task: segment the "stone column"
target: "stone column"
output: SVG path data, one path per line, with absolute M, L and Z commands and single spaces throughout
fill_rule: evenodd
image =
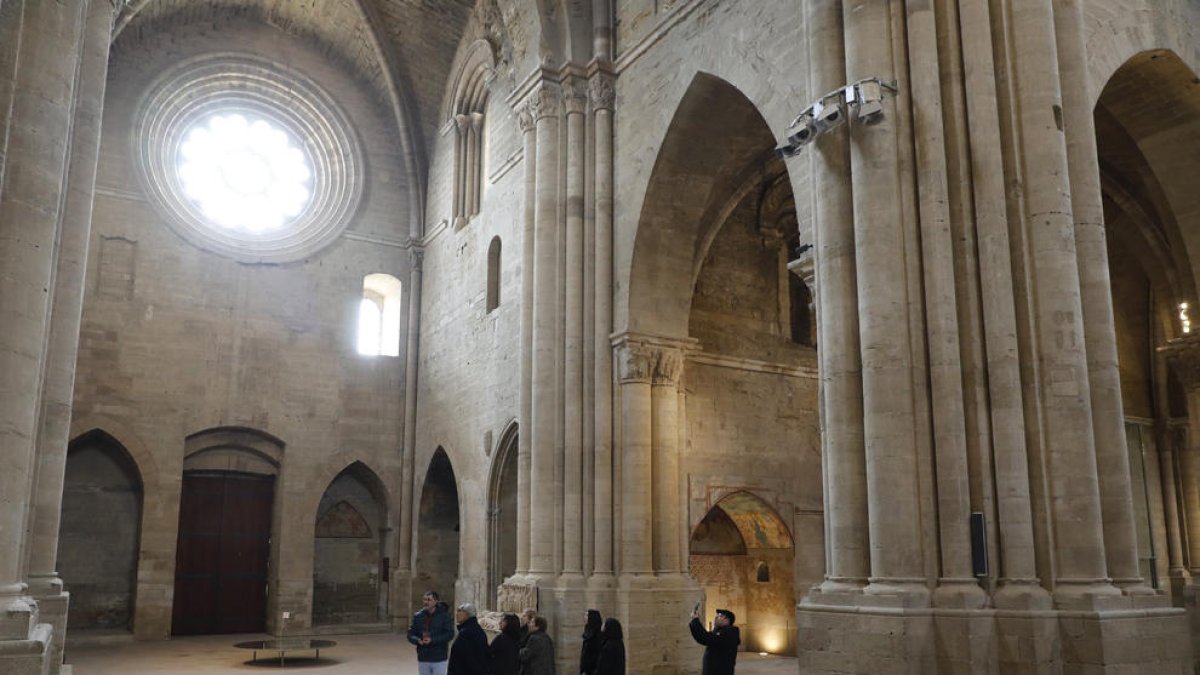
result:
M 521 309 L 520 322 L 521 344 L 520 423 L 518 446 L 517 559 L 516 575 L 525 575 L 529 572 L 531 491 L 530 479 L 532 396 L 534 272 L 535 208 L 536 198 L 536 140 L 533 117 L 527 106 L 520 106 L 517 115 L 523 141 L 524 185 L 521 271 Z
M 57 673 L 62 661 L 63 636 L 66 625 L 67 598 L 56 570 L 56 564 L 66 456 L 69 439 L 75 370 L 84 291 L 84 282 L 108 61 L 113 19 L 113 4 L 103 0 L 92 0 L 88 6 L 81 65 L 78 72 L 78 92 L 62 222 L 62 232 L 51 319 L 36 457 L 37 463 L 31 531 L 32 539 L 26 577 L 32 594 L 38 601 L 43 619 L 52 623 L 55 630 L 51 646 L 50 673 Z
M 679 386 L 683 362 L 682 350 L 670 348 L 659 348 L 655 354 L 651 390 L 652 463 L 651 474 L 653 486 L 653 555 L 655 572 L 661 574 L 680 574 L 685 568 L 680 556 L 681 525 L 679 515 L 681 508 L 679 442 Z
M 532 388 L 530 485 L 553 494 L 561 494 L 561 486 L 557 479 L 555 466 L 561 440 L 555 436 L 557 417 L 562 408 L 557 395 L 558 364 L 556 344 L 559 320 L 557 259 L 559 230 L 558 212 L 559 206 L 558 174 L 560 94 L 557 85 L 542 81 L 529 97 L 530 112 L 535 121 L 536 147 L 536 178 L 534 255 Z M 530 533 L 530 573 L 535 576 L 555 573 L 555 546 L 556 532 L 553 504 L 546 503 L 544 508 L 531 512 Z
M 653 351 L 649 346 L 625 334 L 614 339 L 614 346 L 617 351 L 621 434 L 620 480 L 621 528 L 619 546 L 621 554 L 620 571 L 622 575 L 647 575 L 653 573 L 653 503 L 652 456 L 653 438 L 652 393 Z
M 1107 572 L 1126 593 L 1146 595 L 1155 593 L 1143 580 L 1140 570 L 1120 379 L 1094 121 L 1091 99 L 1087 86 L 1088 76 L 1082 10 L 1080 0 L 1053 0 L 1057 39 L 1076 251 L 1080 278 L 1081 306 L 1096 457 L 1099 468 L 1099 483 Z
M 1024 200 L 1024 225 L 1030 257 L 1031 300 L 1045 424 L 1043 437 L 1057 573 L 1054 596 L 1059 605 L 1090 604 L 1089 598 L 1120 593 L 1109 581 L 1106 564 L 1087 362 L 1084 341 L 1081 291 L 1074 234 L 1066 142 L 1061 129 L 1061 97 L 1052 13 L 1048 4 L 1034 0 L 1009 0 L 1015 114 L 1019 125 L 1017 143 L 1022 164 L 1019 168 Z
M 402 450 L 399 532 L 396 557 L 396 577 L 398 581 L 393 587 L 393 621 L 402 622 L 408 619 L 409 604 L 412 600 L 411 589 L 405 585 L 411 583 L 413 564 L 413 528 L 420 506 L 416 499 L 417 491 L 415 481 L 417 387 L 420 323 L 420 309 L 424 251 L 421 247 L 410 243 L 410 264 L 408 290 L 408 309 L 405 360 L 405 389 L 404 434 Z
M 603 70 L 593 73 L 589 83 L 589 93 L 593 106 L 595 122 L 595 233 L 594 370 L 594 484 L 594 549 L 593 576 L 599 584 L 613 573 L 613 508 L 612 407 L 613 403 L 611 334 L 612 330 L 613 126 L 613 112 L 615 96 L 611 75 Z
M 998 606 L 1005 607 L 1039 598 L 1034 604 L 1045 608 L 1050 600 L 1037 577 L 1022 387 L 1021 383 L 1015 307 L 1002 148 L 992 43 L 991 18 L 986 0 L 964 0 L 959 3 L 959 24 L 962 36 L 968 130 L 971 150 L 971 168 L 987 366 L 992 438 L 992 454 L 996 481 L 1000 576 L 994 598 Z
M 897 107 L 893 96 L 883 98 L 884 121 L 875 125 L 851 124 L 848 131 L 851 141 L 851 181 L 853 194 L 860 347 L 862 370 L 864 443 L 866 452 L 871 571 L 868 593 L 920 596 L 926 593 L 918 490 L 916 430 L 914 406 L 913 355 L 908 327 L 910 321 L 907 270 L 902 251 L 907 250 L 902 217 L 897 215 L 897 205 L 902 203 L 898 159 Z M 846 45 L 846 79 L 852 81 L 871 75 L 894 80 L 893 40 L 889 5 L 871 0 L 852 0 L 842 3 Z
M 971 509 L 965 423 L 963 378 L 952 233 L 946 156 L 937 27 L 931 11 L 914 11 L 911 5 L 907 23 L 908 32 L 916 164 L 918 173 L 920 222 L 932 408 L 941 567 L 935 601 L 936 605 L 982 608 L 987 598 L 972 575 L 969 518 Z
M 480 195 L 482 183 L 482 139 L 484 131 L 484 117 L 482 112 L 472 112 L 469 116 L 469 125 L 467 151 L 467 163 L 465 193 L 466 192 L 464 216 L 468 219 L 479 213 L 480 207 Z
M 1188 414 L 1188 427 L 1186 448 L 1180 454 L 1180 481 L 1187 533 L 1186 542 L 1188 571 L 1194 576 L 1200 572 L 1200 533 L 1194 531 L 1195 514 L 1200 514 L 1200 333 L 1192 333 L 1168 341 L 1166 345 L 1158 348 L 1159 352 L 1164 354 L 1187 394 Z
M 454 132 L 454 176 L 452 186 L 452 226 L 456 229 L 465 225 L 467 180 L 466 180 L 469 142 L 467 137 L 470 129 L 470 119 L 468 115 L 460 113 L 453 116 Z
M 19 30 L 19 42 L 1 46 L 0 99 L 0 127 L 6 128 L 0 172 L 0 267 L 5 281 L 0 286 L 0 392 L 0 642 L 32 639 L 44 642 L 37 652 L 10 656 L 0 649 L 0 670 L 7 672 L 42 672 L 47 657 L 41 653 L 50 628 L 37 628 L 37 607 L 25 593 L 23 562 L 30 543 L 26 536 L 26 521 L 32 500 L 30 479 L 35 467 L 35 449 L 45 353 L 49 331 L 57 245 L 74 112 L 75 90 L 87 6 L 83 3 L 9 2 L 0 7 L 0 35 L 11 39 L 13 29 Z
M 583 376 L 584 242 L 583 238 L 585 131 L 586 94 L 573 84 L 567 84 L 564 89 L 567 130 L 566 138 L 567 170 L 566 194 L 565 323 L 565 391 L 564 410 L 563 573 L 580 577 L 583 571 L 582 562 L 583 428 Z
M 820 383 L 823 416 L 821 434 L 825 495 L 827 552 L 826 571 L 822 592 L 861 590 L 869 575 L 866 474 L 862 418 L 863 412 L 853 203 L 848 177 L 850 173 L 849 147 L 846 134 L 827 134 L 817 139 L 807 154 L 811 159 L 812 190 L 814 205 L 814 250 L 816 286 L 821 289 L 820 318 L 817 322 Z M 841 2 L 834 0 L 806 0 L 806 12 L 810 44 L 809 50 L 810 92 L 813 97 L 844 84 L 844 73 Z

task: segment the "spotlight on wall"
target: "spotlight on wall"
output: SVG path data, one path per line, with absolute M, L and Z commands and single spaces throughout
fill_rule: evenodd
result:
M 852 98 L 848 93 L 848 97 L 855 112 L 856 119 L 866 125 L 872 125 L 877 124 L 883 120 L 882 90 L 884 86 L 878 80 L 868 79 L 855 84 L 852 88 Z
M 1186 302 L 1180 302 L 1178 306 L 1179 312 L 1179 318 L 1181 322 L 1181 326 L 1183 334 L 1190 334 L 1189 304 Z
M 832 131 L 843 124 L 851 117 L 864 125 L 876 125 L 884 120 L 883 94 L 885 90 L 897 93 L 896 85 L 882 82 L 878 77 L 870 77 L 850 84 L 825 94 L 801 112 L 787 129 L 786 142 L 774 150 L 781 159 L 796 156 L 804 146 L 812 142 L 818 135 Z
M 843 124 L 846 120 L 845 110 L 842 97 L 839 93 L 824 98 L 813 105 L 814 124 L 818 133 L 826 133 Z

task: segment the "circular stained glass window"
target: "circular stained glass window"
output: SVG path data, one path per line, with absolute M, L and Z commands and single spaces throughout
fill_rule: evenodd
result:
M 179 150 L 179 174 L 184 193 L 210 221 L 223 228 L 258 233 L 275 231 L 294 221 L 312 201 L 312 173 L 308 158 L 288 134 L 264 119 L 250 119 L 239 113 L 213 115 L 194 124 L 185 134 Z
M 349 122 L 330 96 L 313 82 L 279 64 L 248 55 L 221 54 L 185 62 L 168 73 L 152 86 L 142 106 L 134 137 L 141 172 L 150 195 L 171 228 L 194 245 L 237 259 L 254 262 L 286 262 L 301 259 L 331 243 L 345 229 L 358 207 L 362 193 L 361 152 Z

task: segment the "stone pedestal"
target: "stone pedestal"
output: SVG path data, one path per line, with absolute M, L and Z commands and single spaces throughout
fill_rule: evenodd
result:
M 673 575 L 623 575 L 619 578 L 617 594 L 617 616 L 622 623 L 625 635 L 626 653 L 630 656 L 630 670 L 655 675 L 670 675 L 700 672 L 702 649 L 691 637 L 687 627 L 693 607 L 702 597 L 703 592 L 695 580 L 685 574 Z

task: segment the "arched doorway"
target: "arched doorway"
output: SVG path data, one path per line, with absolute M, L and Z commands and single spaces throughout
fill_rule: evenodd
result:
M 795 655 L 795 605 L 793 581 L 794 547 L 791 533 L 776 511 L 763 500 L 748 492 L 738 491 L 726 496 L 714 505 L 692 532 L 689 548 L 690 573 L 705 591 L 705 616 L 709 618 L 717 608 L 726 608 L 736 613 L 744 650 Z
M 488 504 L 488 577 L 487 598 L 489 603 L 497 603 L 497 588 L 507 578 L 515 574 L 517 554 L 517 521 L 518 475 L 517 461 L 519 429 L 515 421 L 505 432 L 498 445 L 489 483 Z
M 191 435 L 186 440 L 177 543 L 172 631 L 175 635 L 264 632 L 266 625 L 268 574 L 271 551 L 276 480 L 282 459 L 283 443 L 265 432 L 239 428 L 217 428 Z
M 361 462 L 355 462 L 339 473 L 326 489 L 319 504 L 315 519 L 313 581 L 313 625 L 371 624 L 382 621 L 387 615 L 387 588 L 384 560 L 388 532 L 386 492 L 378 476 Z
M 1175 54 L 1167 50 L 1151 50 L 1135 55 L 1114 73 L 1100 94 L 1094 112 L 1112 298 L 1140 575 L 1150 584 L 1170 591 L 1178 605 L 1188 572 L 1200 572 L 1200 543 L 1195 522 L 1200 521 L 1200 485 L 1193 477 L 1200 464 L 1187 442 L 1188 401 L 1184 386 L 1196 387 L 1168 365 L 1168 355 L 1156 349 L 1186 334 L 1184 316 L 1198 317 L 1195 272 L 1191 259 L 1200 253 L 1200 198 L 1192 178 L 1200 168 L 1200 161 L 1191 147 L 1200 124 L 1200 93 L 1195 88 L 1196 74 Z
M 436 590 L 444 601 L 454 606 L 454 590 L 459 571 L 460 533 L 460 518 L 457 483 L 448 455 L 440 446 L 431 459 L 423 485 L 415 529 L 417 536 L 417 551 L 413 589 L 413 606 L 419 606 L 421 596 L 428 590 Z
M 78 437 L 69 444 L 66 463 L 57 566 L 71 596 L 67 627 L 72 630 L 131 630 L 135 604 L 135 592 L 143 499 L 143 482 L 136 464 L 122 444 L 102 430 L 93 430 Z

